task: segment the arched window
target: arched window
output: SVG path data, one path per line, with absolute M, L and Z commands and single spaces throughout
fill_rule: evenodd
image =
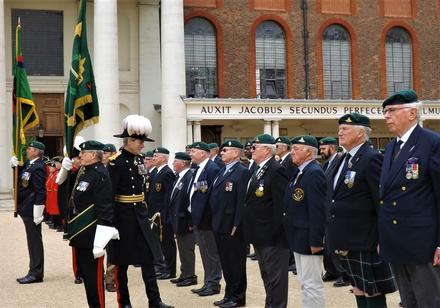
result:
M 255 35 L 256 65 L 256 98 L 286 98 L 286 62 L 285 39 L 285 34 L 281 27 L 276 23 L 272 21 L 264 21 L 257 27 Z
M 407 89 L 411 89 L 413 86 L 412 59 L 412 46 L 411 39 L 407 31 L 399 27 L 391 28 L 386 35 L 385 43 L 386 61 L 386 68 L 387 90 L 388 95 L 391 95 L 400 90 Z
M 324 99 L 352 99 L 352 88 L 351 53 L 351 43 L 349 34 L 346 29 L 339 25 L 333 24 L 325 29 L 322 39 L 323 69 Z
M 218 96 L 217 87 L 217 65 L 216 42 L 216 34 L 213 25 L 206 19 L 197 17 L 190 20 L 185 24 L 185 60 L 186 82 L 186 93 L 187 97 L 199 97 L 212 98 Z

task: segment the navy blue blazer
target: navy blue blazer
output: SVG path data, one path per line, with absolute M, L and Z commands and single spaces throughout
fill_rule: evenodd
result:
M 190 226 L 192 227 L 191 213 L 188 211 L 189 201 L 189 195 L 188 188 L 190 184 L 193 174 L 189 169 L 180 181 L 178 185 L 174 190 L 170 192 L 170 200 L 169 202 L 172 215 L 173 230 L 175 234 L 180 234 L 180 235 L 191 232 L 190 230 Z
M 317 247 L 323 247 L 325 222 L 325 205 L 326 183 L 324 172 L 318 162 L 314 160 L 307 165 L 299 175 L 295 184 L 293 179 L 289 184 L 284 196 L 284 221 L 287 222 L 287 235 L 289 248 L 295 252 L 306 255 L 312 255 L 310 246 Z
M 150 183 L 149 192 L 147 201 L 149 212 L 150 217 L 156 213 L 160 211 L 162 223 L 171 224 L 172 220 L 169 214 L 169 196 L 174 182 L 175 176 L 173 172 L 167 164 L 153 177 Z
M 210 208 L 208 202 L 209 200 L 208 191 L 220 169 L 212 160 L 208 159 L 208 161 L 201 173 L 196 184 L 192 181 L 191 185 L 202 183 L 206 183 L 207 187 L 201 187 L 193 192 L 191 200 L 191 213 L 193 224 L 197 226 L 199 229 L 208 230 L 212 230 L 211 221 L 211 215 Z M 191 191 L 191 187 L 189 187 L 189 195 Z
M 234 226 L 237 227 L 241 225 L 243 211 L 246 194 L 247 185 L 249 180 L 249 170 L 239 162 L 236 162 L 224 176 L 225 167 L 219 172 L 210 189 L 209 196 L 209 204 L 211 208 L 212 216 L 212 227 L 214 232 L 230 234 Z
M 298 168 L 297 166 L 292 163 L 292 159 L 290 153 L 289 153 L 285 159 L 281 162 L 280 163 L 282 166 L 286 168 L 288 179 L 291 180 Z
M 215 156 L 214 161 L 220 169 L 224 167 L 225 165 L 225 164 L 222 160 L 220 156 L 221 155 L 216 155 L 216 158 Z
M 33 217 L 33 205 L 45 205 L 46 201 L 46 189 L 45 184 L 47 175 L 46 173 L 45 164 L 40 157 L 31 164 L 28 160 L 21 170 L 18 182 L 18 214 L 23 217 Z
M 436 247 L 440 246 L 440 137 L 437 133 L 424 129 L 417 125 L 395 160 L 392 162 L 393 150 L 396 140 L 391 141 L 386 149 L 380 181 L 379 227 L 380 256 L 383 260 L 396 263 L 419 264 L 425 264 L 432 261 Z

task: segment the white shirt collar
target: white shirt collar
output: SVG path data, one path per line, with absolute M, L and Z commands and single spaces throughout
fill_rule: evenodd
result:
M 164 164 L 158 167 L 157 168 L 157 172 L 159 173 L 167 164 Z
M 39 157 L 37 157 L 29 161 L 29 163 L 30 165 L 34 163 L 35 161 L 39 159 Z
M 208 158 L 207 157 L 204 161 L 199 164 L 198 163 L 199 170 L 198 168 L 198 172 L 201 172 L 203 170 L 210 159 Z
M 354 157 L 359 149 L 360 149 L 361 146 L 362 148 L 362 144 L 363 146 L 365 142 L 364 142 L 360 144 L 351 149 L 348 153 L 349 153 L 351 157 L 350 159 Z
M 259 168 L 261 168 L 274 156 L 271 156 L 259 164 L 258 165 Z
M 179 178 L 179 183 L 181 180 L 190 169 L 191 168 L 187 168 L 183 170 L 179 173 L 178 172 Z
M 301 164 L 298 168 L 300 172 L 302 172 L 306 166 L 314 160 L 315 159 L 311 159 L 309 160 L 308 160 Z
M 417 126 L 417 122 L 416 124 L 407 130 L 402 136 L 401 138 L 397 137 L 397 141 L 401 140 L 404 143 L 406 143 L 408 140 L 411 134 L 416 127 Z
M 288 152 L 283 156 L 281 158 L 281 162 L 285 162 L 284 161 L 289 154 L 290 156 L 290 153 Z

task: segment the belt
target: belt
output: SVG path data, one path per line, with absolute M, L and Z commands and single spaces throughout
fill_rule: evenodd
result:
M 116 202 L 123 203 L 132 203 L 143 202 L 145 198 L 144 193 L 137 195 L 120 195 L 116 194 L 114 199 L 115 199 Z

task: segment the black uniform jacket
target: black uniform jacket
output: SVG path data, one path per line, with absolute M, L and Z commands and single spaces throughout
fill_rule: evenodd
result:
M 237 227 L 241 226 L 243 212 L 247 186 L 249 179 L 249 170 L 238 161 L 224 175 L 225 167 L 219 172 L 209 192 L 209 203 L 212 213 L 212 227 L 214 232 L 230 234 L 234 226 Z
M 220 169 L 224 167 L 225 165 L 225 164 L 222 160 L 220 156 L 221 155 L 216 155 L 213 161 L 216 163 L 219 168 Z
M 252 175 L 250 181 L 247 192 L 246 197 L 243 219 L 243 225 L 245 237 L 248 242 L 263 247 L 271 247 L 276 246 L 287 247 L 287 242 L 286 233 L 282 223 L 283 213 L 283 199 L 285 191 L 288 185 L 287 171 L 272 157 L 257 173 L 257 175 Z
M 27 161 L 21 170 L 18 182 L 18 214 L 23 217 L 33 217 L 33 205 L 44 205 L 46 202 L 46 189 L 45 185 L 47 173 L 46 172 L 45 165 L 41 158 L 37 158 L 31 165 L 29 161 Z
M 73 191 L 73 202 L 70 206 L 74 206 L 75 211 L 79 214 L 90 206 L 93 205 L 94 212 L 96 216 L 96 221 L 94 224 L 78 234 L 70 241 L 70 245 L 79 248 L 88 248 L 93 249 L 93 245 L 95 234 L 97 224 L 107 226 L 113 226 L 113 209 L 112 186 L 107 168 L 101 163 L 96 163 L 91 165 L 84 167 L 84 171 L 79 177 Z M 70 219 L 74 219 L 75 217 L 73 213 L 70 214 Z M 69 211 L 73 212 L 73 208 L 69 208 Z
M 115 258 L 110 262 L 117 265 L 141 264 L 152 263 L 153 257 L 158 258 L 161 256 L 160 243 L 156 235 L 152 232 L 148 218 L 148 211 L 145 199 L 143 202 L 123 203 L 114 201 L 114 223 L 120 234 L 120 240 L 112 240 L 114 253 L 109 254 Z M 142 173 L 143 168 L 137 167 L 143 163 L 142 157 L 131 153 L 123 149 L 120 155 L 110 161 L 108 166 L 113 189 L 113 194 L 126 196 L 141 195 L 144 191 L 144 177 Z
M 292 159 L 290 153 L 289 153 L 284 160 L 280 162 L 281 165 L 286 168 L 287 174 L 289 181 L 292 180 L 293 175 L 295 174 L 297 170 L 297 166 L 292 163 Z
M 188 210 L 189 202 L 189 193 L 188 188 L 190 184 L 193 174 L 191 170 L 189 169 L 180 181 L 178 185 L 170 195 L 170 207 L 172 214 L 173 230 L 175 234 L 179 234 L 181 235 L 190 232 L 190 225 L 192 228 L 192 223 L 191 214 Z
M 319 164 L 314 159 L 306 166 L 298 176 L 296 183 L 292 180 L 289 184 L 284 197 L 285 219 L 285 223 L 287 223 L 287 233 L 289 248 L 295 252 L 306 255 L 312 254 L 310 248 L 311 246 L 316 247 L 323 247 L 325 222 L 325 205 L 326 183 L 324 172 Z
M 148 198 L 147 204 L 149 209 L 149 215 L 150 217 L 156 213 L 160 211 L 162 223 L 172 224 L 172 220 L 169 211 L 169 196 L 174 182 L 175 176 L 173 172 L 167 164 L 156 174 L 150 183 Z
M 333 172 L 332 176 L 328 177 L 327 188 L 327 218 L 330 246 L 339 250 L 351 250 L 355 251 L 376 249 L 378 239 L 377 228 L 377 209 L 379 202 L 379 181 L 383 156 L 378 151 L 371 148 L 368 143 L 364 143 L 351 160 L 347 173 L 339 176 L 335 189 L 333 189 L 333 181 L 339 169 L 340 164 L 344 163 L 345 156 L 341 157 Z M 346 178 L 349 171 L 354 178 L 350 180 L 352 183 L 346 183 Z
M 404 145 L 396 159 L 392 163 L 393 148 L 396 141 L 394 140 L 386 147 L 380 182 L 379 230 L 380 254 L 381 258 L 389 262 L 416 264 L 425 264 L 432 261 L 436 247 L 440 247 L 440 135 L 429 130 L 424 129 L 417 125 Z

